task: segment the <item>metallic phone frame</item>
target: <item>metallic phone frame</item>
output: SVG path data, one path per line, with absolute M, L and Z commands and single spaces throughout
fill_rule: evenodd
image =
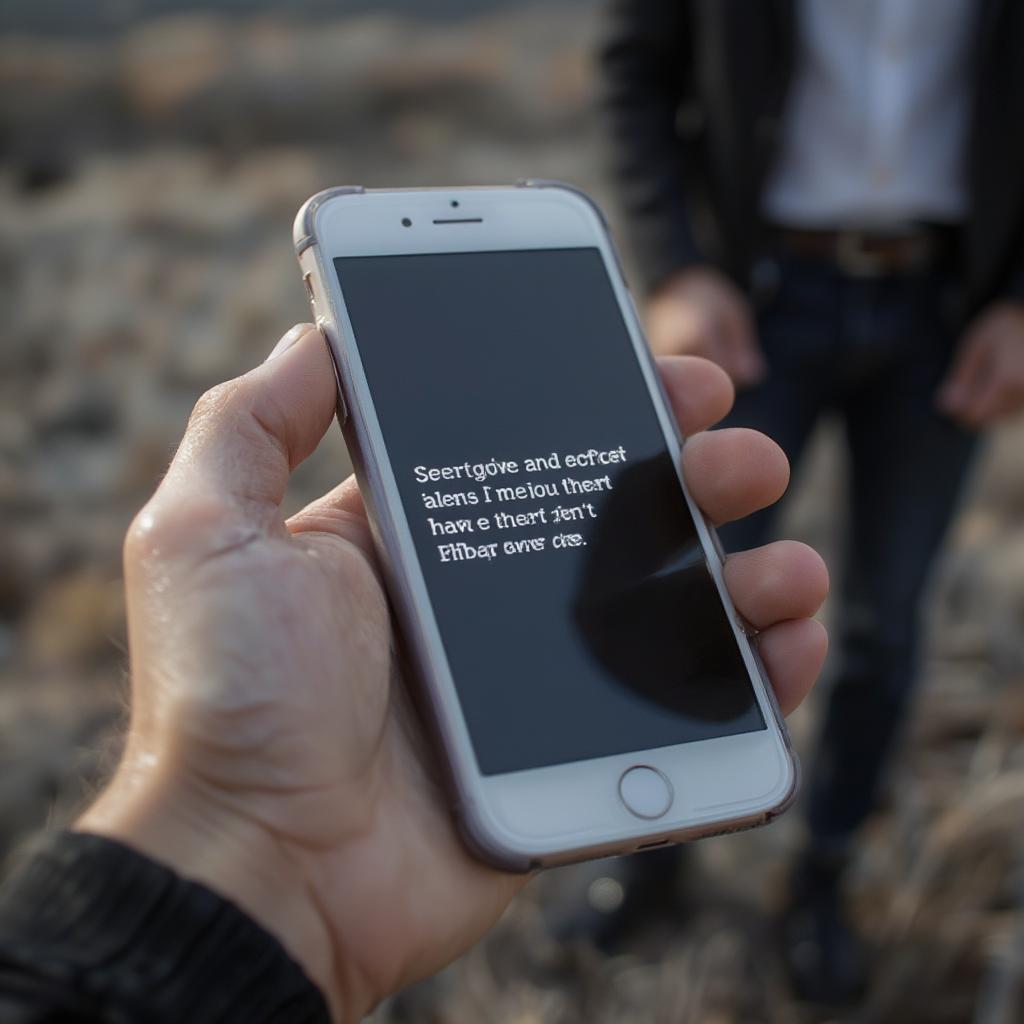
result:
M 450 677 L 430 602 L 412 540 L 401 535 L 409 524 L 396 522 L 380 464 L 389 464 L 385 451 L 376 452 L 359 396 L 353 386 L 349 350 L 335 302 L 336 281 L 317 237 L 317 213 L 329 202 L 368 192 L 361 186 L 341 186 L 321 191 L 306 201 L 295 218 L 293 240 L 317 324 L 332 356 L 338 383 L 338 416 L 367 511 L 384 578 L 415 676 L 415 697 L 433 737 L 443 750 L 442 764 L 458 828 L 468 846 L 483 860 L 506 871 L 520 872 L 606 855 L 621 854 L 664 840 L 679 842 L 751 828 L 771 821 L 793 804 L 799 785 L 799 765 L 773 691 L 747 627 L 739 620 L 721 580 L 722 551 L 713 530 L 693 502 L 680 474 L 680 485 L 695 521 L 707 559 L 717 562 L 713 574 L 747 665 L 753 664 L 760 678 L 754 689 L 769 733 L 775 725 L 790 772 L 790 784 L 777 801 L 754 813 L 710 821 L 691 828 L 659 828 L 659 822 L 638 822 L 629 838 L 551 851 L 530 850 L 502 835 L 472 781 L 481 777 L 456 694 L 434 684 L 441 659 L 444 674 Z M 647 381 L 656 384 L 650 394 L 660 421 L 671 421 L 680 448 L 683 442 L 648 346 L 639 344 Z M 617 265 L 617 255 L 600 208 L 583 191 L 560 182 L 532 179 L 518 182 L 514 188 L 561 189 L 585 201 L 596 215 Z M 634 305 L 618 302 L 631 332 L 644 337 Z M 605 268 L 618 275 L 622 293 L 629 294 L 620 265 Z M 447 193 L 450 189 L 400 190 L 405 191 Z M 403 520 L 407 515 L 398 501 Z

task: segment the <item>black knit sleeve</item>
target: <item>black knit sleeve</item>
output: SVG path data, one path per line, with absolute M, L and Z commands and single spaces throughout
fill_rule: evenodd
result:
M 329 1023 L 329 1012 L 323 996 L 275 939 L 228 900 L 119 843 L 96 835 L 62 832 L 42 839 L 0 887 L 0 1024 L 77 1024 L 146 1022 L 150 1024 Z

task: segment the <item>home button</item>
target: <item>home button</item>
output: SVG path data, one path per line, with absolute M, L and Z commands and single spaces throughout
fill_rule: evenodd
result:
M 619 781 L 619 795 L 626 808 L 635 816 L 646 819 L 656 819 L 661 817 L 670 809 L 674 796 L 670 782 L 663 773 L 649 766 L 635 766 L 624 772 Z

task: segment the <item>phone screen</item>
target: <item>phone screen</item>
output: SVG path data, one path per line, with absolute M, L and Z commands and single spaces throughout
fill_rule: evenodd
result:
M 378 420 L 480 770 L 488 776 L 764 729 L 765 725 L 724 606 L 716 589 L 616 297 L 598 248 L 551 249 L 337 258 L 334 263 Z

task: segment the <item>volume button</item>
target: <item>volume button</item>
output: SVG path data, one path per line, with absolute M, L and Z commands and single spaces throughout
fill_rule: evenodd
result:
M 336 390 L 337 398 L 336 409 L 339 425 L 344 427 L 348 418 L 348 412 L 342 390 L 341 375 L 334 352 L 333 348 L 328 337 L 323 318 L 317 317 L 316 326 L 323 340 L 331 361 L 336 381 Z

